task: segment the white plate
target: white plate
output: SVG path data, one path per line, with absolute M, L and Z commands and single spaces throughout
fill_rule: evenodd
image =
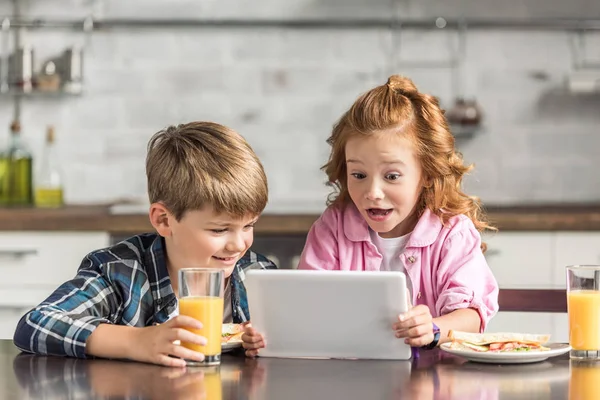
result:
M 230 351 L 236 348 L 238 348 L 242 346 L 242 341 L 229 341 L 231 342 L 222 343 L 222 347 L 221 345 L 222 351 L 224 353 Z
M 460 356 L 474 362 L 497 364 L 518 364 L 540 362 L 552 357 L 564 354 L 571 350 L 571 346 L 566 344 L 556 343 L 547 344 L 543 345 L 551 350 L 543 351 L 506 352 L 478 352 L 471 350 L 466 350 L 450 349 L 450 343 L 445 343 L 440 346 L 442 350 L 454 355 Z

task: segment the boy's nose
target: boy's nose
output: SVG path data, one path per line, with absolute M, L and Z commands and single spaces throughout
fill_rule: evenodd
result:
M 245 241 L 244 241 L 242 236 L 238 235 L 234 235 L 228 242 L 226 246 L 226 250 L 233 252 L 238 252 L 244 250 L 245 246 Z

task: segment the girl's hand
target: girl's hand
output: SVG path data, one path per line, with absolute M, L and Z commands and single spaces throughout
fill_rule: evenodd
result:
M 245 355 L 248 357 L 255 357 L 259 354 L 259 349 L 266 347 L 266 343 L 263 336 L 257 331 L 252 327 L 250 323 L 247 323 L 244 328 L 244 332 L 242 336 L 243 346 L 245 350 Z
M 401 314 L 397 317 L 399 322 L 393 323 L 393 328 L 396 332 L 396 338 L 406 338 L 404 342 L 413 347 L 421 347 L 429 344 L 434 340 L 433 325 L 433 319 L 429 309 L 426 305 L 417 305 L 409 310 L 407 313 Z

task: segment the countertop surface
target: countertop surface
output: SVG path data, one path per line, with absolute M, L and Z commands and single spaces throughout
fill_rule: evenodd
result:
M 458 357 L 448 355 L 440 350 L 424 351 L 416 358 L 410 361 L 284 359 L 266 358 L 248 359 L 240 355 L 225 354 L 219 369 L 196 369 L 178 370 L 141 363 L 95 359 L 85 360 L 69 358 L 35 356 L 18 352 L 10 340 L 0 341 L 0 399 L 209 399 L 214 400 L 237 399 L 337 399 L 416 399 L 420 400 L 451 399 L 586 399 L 596 398 L 597 378 L 600 374 L 600 364 L 581 365 L 570 362 L 567 354 L 534 364 L 510 365 L 477 364 Z
M 146 210 L 142 208 L 133 208 L 127 212 L 113 213 L 109 206 L 68 206 L 58 209 L 14 208 L 0 208 L 0 231 L 105 231 L 115 234 L 135 234 L 152 230 Z M 600 231 L 600 204 L 573 205 L 488 206 L 486 209 L 490 222 L 502 231 Z M 285 213 L 264 213 L 255 227 L 256 234 L 306 234 L 315 220 L 318 218 L 318 214 Z

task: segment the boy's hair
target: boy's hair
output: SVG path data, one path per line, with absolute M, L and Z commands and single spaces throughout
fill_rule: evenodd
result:
M 249 215 L 259 215 L 265 208 L 268 198 L 268 189 L 267 180 L 262 164 L 246 140 L 232 129 L 212 122 L 193 122 L 176 126 L 171 126 L 154 134 L 148 144 L 146 167 L 149 199 L 151 203 L 161 202 L 179 221 L 188 210 L 201 210 L 206 206 L 212 206 L 217 213 L 224 213 L 236 217 L 243 217 Z
M 463 214 L 469 217 L 480 232 L 486 229 L 496 230 L 486 222 L 479 199 L 465 194 L 461 189 L 462 176 L 471 170 L 473 166 L 464 166 L 461 154 L 455 150 L 455 141 L 439 104 L 438 99 L 428 94 L 420 93 L 410 79 L 397 75 L 392 75 L 385 84 L 377 87 L 360 96 L 334 127 L 332 134 L 327 141 L 332 147 L 328 162 L 322 168 L 328 176 L 328 184 L 335 188 L 328 200 L 328 205 L 347 205 L 351 200 L 348 193 L 345 148 L 349 138 L 357 135 L 368 136 L 381 132 L 392 134 L 404 135 L 412 141 L 423 170 L 425 185 L 422 191 L 418 209 L 419 215 L 427 208 L 440 217 L 444 225 L 453 216 Z

